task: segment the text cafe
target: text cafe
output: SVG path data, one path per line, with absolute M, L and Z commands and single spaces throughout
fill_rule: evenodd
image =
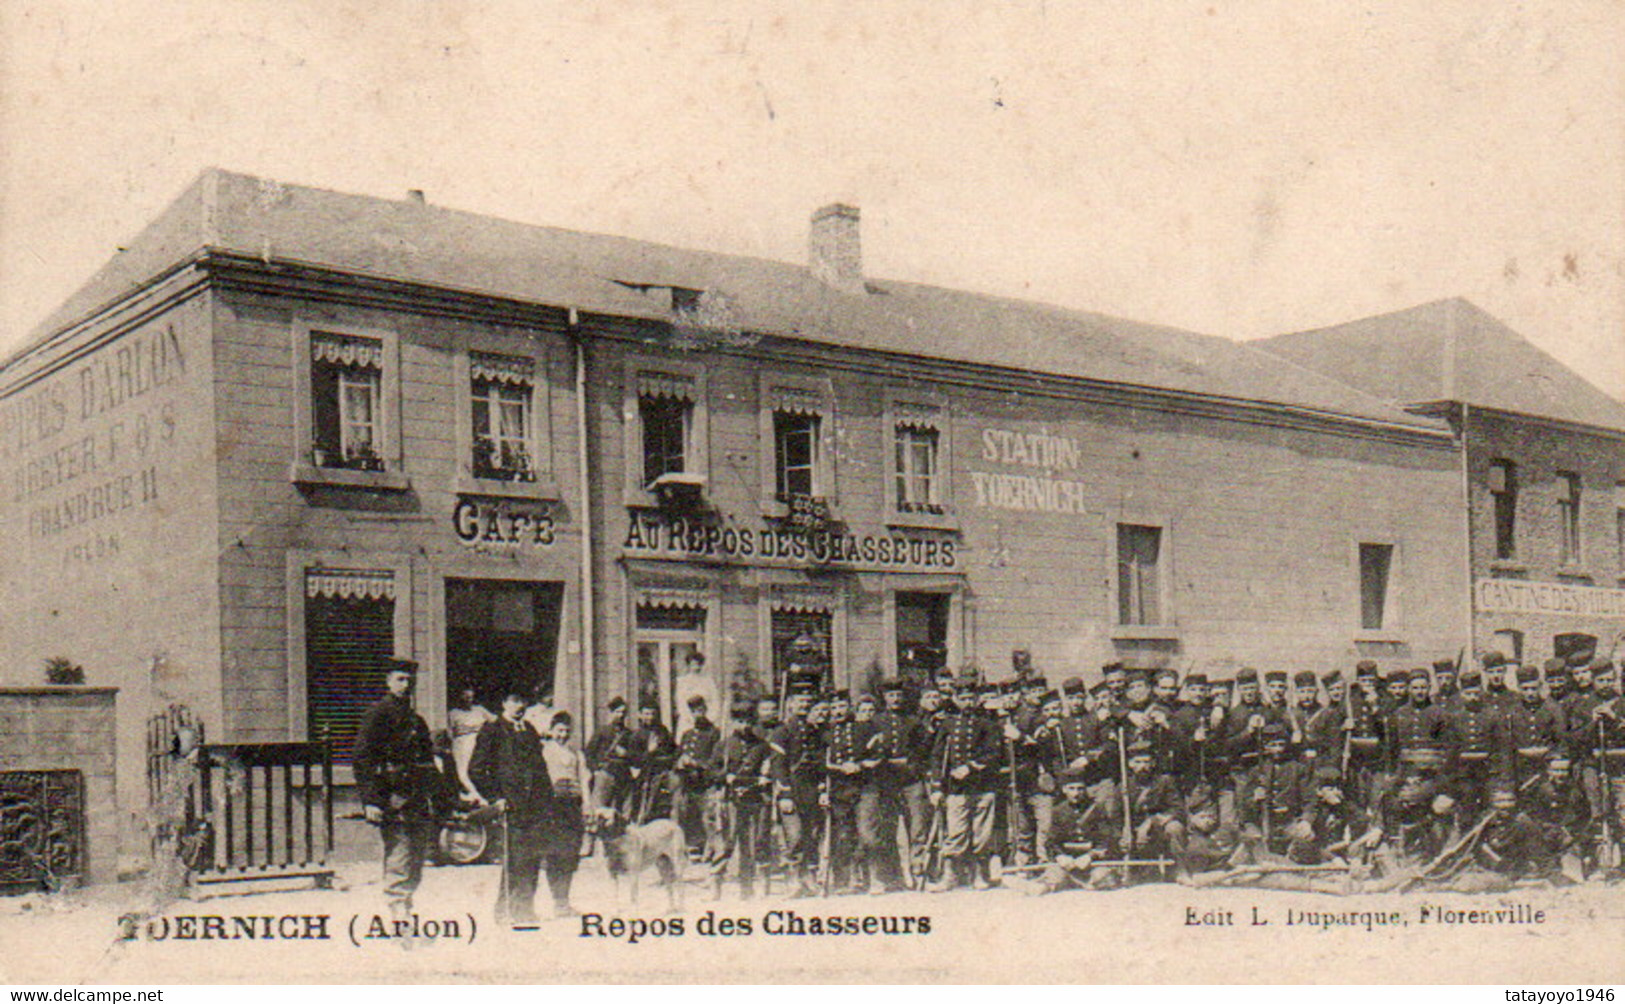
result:
M 688 698 L 703 695 L 714 716 L 723 713 L 731 692 L 779 690 L 790 668 L 815 671 L 831 686 L 865 687 L 888 661 L 905 674 L 924 674 L 958 659 L 963 640 L 965 584 L 955 534 L 930 530 L 878 531 L 812 519 L 746 520 L 722 514 L 687 515 L 641 509 L 630 516 L 620 548 L 627 582 L 629 679 L 607 681 L 611 692 L 658 700 L 665 714 L 686 723 Z

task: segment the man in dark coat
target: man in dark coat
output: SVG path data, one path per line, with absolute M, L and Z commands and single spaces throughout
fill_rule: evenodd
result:
M 418 886 L 433 831 L 429 799 L 436 776 L 433 748 L 427 724 L 413 709 L 411 695 L 417 665 L 409 660 L 393 659 L 386 675 L 387 695 L 369 709 L 360 722 L 352 758 L 360 798 L 367 821 L 378 826 L 384 846 L 383 867 L 385 893 L 393 918 L 400 921 L 410 917 L 413 894 Z
M 506 842 L 503 878 L 495 911 L 498 923 L 535 923 L 534 898 L 540 872 L 553 793 L 540 735 L 524 721 L 525 697 L 513 692 L 504 697 L 500 717 L 481 728 L 468 772 L 481 794 L 505 812 Z

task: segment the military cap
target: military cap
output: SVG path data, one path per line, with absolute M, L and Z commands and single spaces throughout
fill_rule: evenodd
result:
M 627 702 L 624 697 L 616 696 L 611 699 L 608 703 L 608 709 L 612 711 L 627 708 Z
M 1321 678 L 1321 682 L 1328 686 L 1338 683 L 1342 681 L 1341 671 L 1337 669 L 1333 669 L 1322 674 Z
M 1470 668 L 1465 668 L 1459 677 L 1458 682 L 1460 687 L 1464 689 L 1470 689 L 1478 687 L 1482 685 L 1482 674 L 1477 670 Z
M 418 664 L 415 660 L 391 657 L 387 660 L 386 673 L 404 672 L 410 674 L 416 674 L 418 670 Z
M 1024 681 L 1019 681 L 1022 687 L 1026 689 L 1049 689 L 1049 683 L 1046 677 L 1042 675 L 1036 675 L 1028 678 Z
M 1593 669 L 1594 675 L 1600 676 L 1604 674 L 1610 674 L 1615 672 L 1617 668 L 1614 662 L 1606 659 L 1597 661 L 1593 665 Z
M 866 692 L 858 695 L 856 699 L 856 704 L 865 704 L 863 703 L 873 704 L 877 704 L 877 698 L 872 694 Z
M 1355 678 L 1377 678 L 1379 674 L 1377 664 L 1371 660 L 1360 660 L 1355 667 Z
M 1315 770 L 1314 775 L 1317 786 L 1341 786 L 1343 780 L 1339 768 L 1333 765 L 1328 764 L 1319 766 Z
M 1283 670 L 1269 670 L 1264 675 L 1266 682 L 1285 682 L 1288 678 L 1288 674 Z
M 1257 683 L 1259 676 L 1258 671 L 1251 667 L 1244 667 L 1235 674 L 1234 680 L 1236 684 L 1251 683 Z
M 1087 783 L 1087 775 L 1085 771 L 1071 768 L 1068 768 L 1061 771 L 1057 777 L 1057 782 L 1062 785 L 1071 784 L 1082 784 Z
M 1540 680 L 1540 672 L 1538 668 L 1532 665 L 1519 665 L 1516 674 L 1516 679 L 1520 684 L 1530 682 L 1534 682 Z
M 901 680 L 896 678 L 886 678 L 880 684 L 877 690 L 881 693 L 896 692 L 901 692 L 904 688 Z
M 1409 675 L 1404 669 L 1396 669 L 1388 672 L 1382 678 L 1384 685 L 1390 685 L 1397 682 L 1404 682 L 1408 680 Z
M 851 694 L 848 689 L 840 688 L 829 692 L 826 696 L 826 700 L 831 701 L 845 701 L 850 702 L 851 698 Z
M 1188 685 L 1207 685 L 1209 682 L 1205 673 L 1192 673 L 1187 675 L 1184 682 Z
M 742 699 L 736 699 L 732 704 L 730 712 L 732 719 L 755 720 L 756 716 L 755 704 Z
M 1305 670 L 1296 673 L 1293 679 L 1294 685 L 1299 688 L 1311 688 L 1315 687 L 1318 681 L 1316 674 L 1312 671 Z
M 1484 669 L 1491 669 L 1505 666 L 1509 662 L 1508 658 L 1498 651 L 1492 651 L 1484 654 L 1481 658 L 1481 662 Z
M 1451 659 L 1441 659 L 1433 661 L 1432 667 L 1435 672 L 1455 672 L 1455 662 Z
M 1145 670 L 1137 669 L 1130 669 L 1125 672 L 1125 684 L 1142 683 L 1149 683 L 1150 679 L 1149 675 Z
M 1568 665 L 1563 659 L 1553 658 L 1547 660 L 1544 666 L 1545 674 L 1548 678 L 1557 677 L 1563 677 L 1568 675 Z
M 1088 692 L 1092 695 L 1098 696 L 1109 692 L 1109 685 L 1104 682 L 1098 682 L 1090 687 Z
M 649 696 L 640 697 L 639 704 L 639 710 L 651 710 L 660 711 L 660 706 L 659 701 L 657 697 Z
M 1075 694 L 1084 693 L 1088 690 L 1087 686 L 1081 678 L 1074 676 L 1066 679 L 1062 684 L 1062 691 L 1067 694 Z
M 1262 736 L 1265 741 L 1275 740 L 1278 739 L 1283 740 L 1287 738 L 1287 730 L 1283 725 L 1278 722 L 1271 721 L 1264 724 L 1262 731 Z
M 1018 694 L 1022 689 L 1022 685 L 1021 681 L 1012 678 L 1000 681 L 997 686 L 998 692 L 1007 695 L 1011 695 Z
M 1165 668 L 1155 672 L 1155 678 L 1159 681 L 1165 679 L 1172 679 L 1177 683 L 1180 678 L 1180 674 L 1176 669 L 1170 668 Z
M 1102 675 L 1108 675 L 1114 673 L 1122 673 L 1125 669 L 1125 664 L 1120 661 L 1107 662 L 1102 667 Z
M 1423 680 L 1431 682 L 1431 677 L 1428 670 L 1424 667 L 1415 667 L 1405 674 L 1407 681 Z
M 979 670 L 971 666 L 966 666 L 957 677 L 956 681 L 960 686 L 975 687 L 981 685 L 982 679 L 981 674 Z
M 820 683 L 820 675 L 814 670 L 792 670 L 787 674 L 786 689 L 787 693 L 793 695 L 804 695 L 816 699 Z
M 1596 657 L 1594 652 L 1589 652 L 1581 650 L 1570 653 L 1566 661 L 1571 668 L 1579 666 L 1583 666 L 1593 661 Z
M 689 709 L 697 709 L 706 707 L 707 703 L 705 698 L 701 695 L 696 694 L 688 698 L 686 704 Z

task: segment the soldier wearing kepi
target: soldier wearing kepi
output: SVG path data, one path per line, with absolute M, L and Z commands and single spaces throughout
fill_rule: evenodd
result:
M 1042 710 L 1043 697 L 1048 690 L 1047 680 L 1039 675 L 1022 683 L 1020 704 L 1002 721 L 1004 736 L 1014 767 L 1014 803 L 1010 810 L 1014 812 L 1018 847 L 1014 849 L 1017 860 L 1028 862 L 1042 858 L 1046 851 L 1053 804 L 1053 777 L 1047 786 L 1042 784 L 1044 751 L 1040 737 L 1045 721 Z
M 1541 692 L 1540 672 L 1533 665 L 1518 668 L 1517 677 L 1520 698 L 1507 712 L 1508 744 L 1511 750 L 1510 765 L 1512 788 L 1516 793 L 1528 779 L 1544 774 L 1546 757 L 1561 744 L 1565 737 L 1565 728 L 1560 715 L 1547 701 Z
M 744 699 L 736 699 L 732 706 L 729 732 L 721 744 L 718 767 L 722 780 L 720 804 L 707 810 L 720 812 L 720 831 L 722 835 L 719 851 L 711 860 L 712 894 L 720 896 L 727 866 L 733 863 L 743 899 L 754 897 L 756 872 L 768 834 L 767 811 L 771 782 L 765 770 L 770 748 L 758 730 L 756 707 Z
M 1345 686 L 1340 672 L 1332 669 L 1321 677 L 1326 693 L 1326 703 L 1305 718 L 1302 728 L 1302 756 L 1318 765 L 1331 765 L 1342 775 L 1344 769 L 1343 760 L 1344 749 L 1350 730 L 1344 729 L 1349 710 Z
M 1349 711 L 1345 725 L 1347 729 L 1347 785 L 1344 792 L 1358 805 L 1368 811 L 1375 808 L 1386 787 L 1385 767 L 1386 721 L 1381 712 L 1381 696 L 1377 666 L 1373 661 L 1363 660 L 1355 666 L 1355 686 L 1349 695 Z
M 366 712 L 359 725 L 352 761 L 365 819 L 379 828 L 383 844 L 384 891 L 394 920 L 410 918 L 413 898 L 434 831 L 429 801 L 436 774 L 433 746 L 427 724 L 413 709 L 411 698 L 417 666 L 411 660 L 391 659 L 385 676 L 387 694 Z
M 971 673 L 954 694 L 955 712 L 942 725 L 933 754 L 936 787 L 932 797 L 943 801 L 945 809 L 945 832 L 942 847 L 944 874 L 938 891 L 990 880 L 987 871 L 994 841 L 998 772 L 1002 753 L 1000 731 L 979 711 L 979 696 Z
M 1483 673 L 1485 688 L 1485 700 L 1487 704 L 1503 712 L 1508 711 L 1519 699 L 1518 693 L 1507 686 L 1508 661 L 1505 656 L 1498 652 L 1489 652 L 1482 657 Z
M 1391 761 L 1397 765 L 1399 774 L 1384 813 L 1384 829 L 1401 833 L 1401 849 L 1430 856 L 1440 850 L 1447 835 L 1446 817 L 1454 814 L 1454 802 L 1442 784 L 1451 740 L 1446 715 L 1432 700 L 1432 686 L 1427 669 L 1417 668 L 1409 673 L 1408 700 L 1394 711 L 1390 741 L 1392 753 Z
M 1306 802 L 1306 788 L 1309 769 L 1290 755 L 1290 737 L 1285 727 L 1278 723 L 1269 723 L 1262 729 L 1263 756 L 1246 773 L 1237 791 L 1237 808 L 1243 828 L 1243 840 L 1257 852 L 1264 851 L 1279 855 L 1286 855 L 1292 838 L 1288 828 L 1303 812 Z
M 808 719 L 807 712 L 817 677 L 792 673 L 787 676 L 786 718 L 768 737 L 772 756 L 771 770 L 775 785 L 776 809 L 784 831 L 783 866 L 786 875 L 795 875 L 798 883 L 796 895 L 813 894 L 821 832 L 822 812 L 819 803 L 819 790 L 823 772 L 823 748 L 815 727 Z
M 1508 738 L 1506 718 L 1502 711 L 1487 702 L 1480 674 L 1469 667 L 1460 676 L 1460 704 L 1446 716 L 1452 735 L 1453 764 L 1451 770 L 1451 787 L 1458 804 L 1458 821 L 1465 827 L 1471 827 L 1489 808 L 1489 798 L 1495 787 L 1504 785 L 1507 767 Z
M 721 732 L 709 718 L 707 703 L 703 696 L 695 695 L 687 701 L 692 723 L 679 740 L 674 769 L 673 816 L 682 830 L 691 853 L 716 841 L 720 836 L 705 824 L 704 807 L 710 792 L 721 784 L 716 762 L 721 739 Z
M 1594 814 L 1599 821 L 1596 857 L 1601 867 L 1617 874 L 1621 871 L 1621 842 L 1625 840 L 1625 701 L 1619 689 L 1619 669 L 1605 661 L 1595 672 L 1599 702 L 1592 708 L 1588 744 L 1598 776 L 1598 796 Z
M 880 710 L 872 697 L 864 694 L 859 703 L 857 741 L 860 752 L 862 786 L 857 806 L 857 832 L 860 854 L 872 891 L 900 891 L 905 887 L 898 849 L 898 828 L 905 815 L 904 792 L 913 780 L 906 742 L 905 720 L 888 709 Z M 884 694 L 890 683 L 883 683 L 881 689 Z
M 592 774 L 592 796 L 594 805 L 600 809 L 617 809 L 625 813 L 632 789 L 631 731 L 626 724 L 627 701 L 617 695 L 608 704 L 608 717 L 606 722 L 593 737 L 586 750 L 586 759 Z

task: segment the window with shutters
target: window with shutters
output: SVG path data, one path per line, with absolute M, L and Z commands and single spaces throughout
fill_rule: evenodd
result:
M 307 570 L 304 607 L 305 629 L 305 711 L 307 738 L 328 740 L 336 762 L 349 763 L 360 720 L 368 708 L 385 694 L 384 677 L 395 648 L 395 582 L 391 571 L 326 569 Z
M 1117 570 L 1117 624 L 1128 626 L 1149 626 L 1163 623 L 1162 573 L 1163 553 L 1163 529 L 1158 526 L 1118 523 L 1116 527 Z

